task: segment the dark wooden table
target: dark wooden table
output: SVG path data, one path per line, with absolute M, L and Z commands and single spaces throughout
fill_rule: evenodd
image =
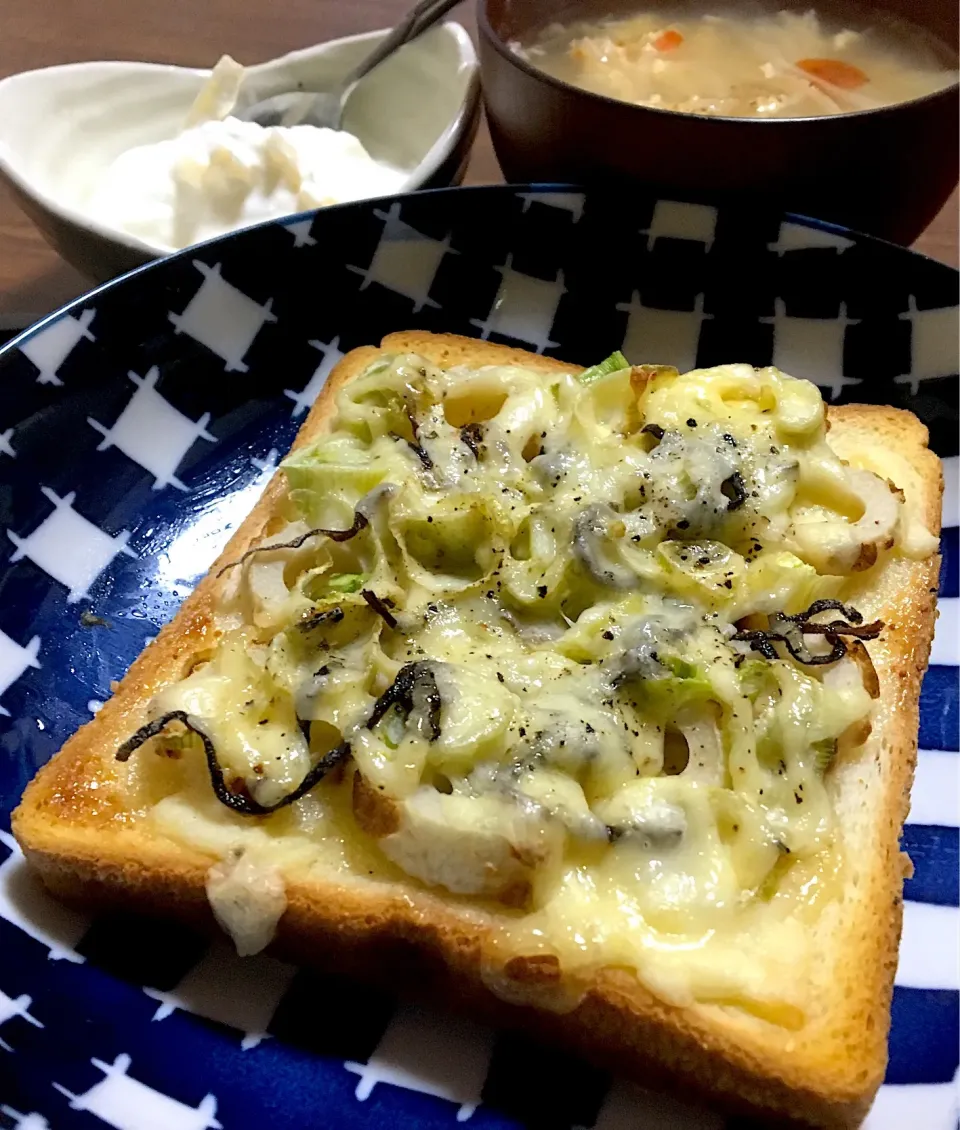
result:
M 293 49 L 339 36 L 390 25 L 406 10 L 412 0 L 284 0 L 277 4 L 261 0 L 114 0 L 0 0 L 0 77 L 24 70 L 71 61 L 120 58 L 209 67 L 224 51 L 251 65 Z M 35 319 L 87 289 L 87 281 L 50 250 L 4 189 L 0 188 L 0 329 Z M 956 192 L 940 215 L 915 244 L 918 249 L 948 263 L 958 265 L 958 198 Z M 485 127 L 478 138 L 467 176 L 468 183 L 494 183 L 502 179 Z M 453 14 L 473 29 L 473 9 L 467 2 Z

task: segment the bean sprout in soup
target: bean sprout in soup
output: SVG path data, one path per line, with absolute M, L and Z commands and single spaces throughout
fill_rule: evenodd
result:
M 547 74 L 593 92 L 640 105 L 697 114 L 740 117 L 806 117 L 854 112 L 913 99 L 941 89 L 957 80 L 956 72 L 949 71 L 918 31 L 916 42 L 900 49 L 873 30 L 828 30 L 814 12 L 742 16 L 702 15 L 668 21 L 662 11 L 625 18 L 547 26 L 531 43 L 512 45 L 521 56 Z

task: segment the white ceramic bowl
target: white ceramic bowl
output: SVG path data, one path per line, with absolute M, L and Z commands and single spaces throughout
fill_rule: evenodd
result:
M 166 253 L 164 249 L 88 217 L 84 207 L 101 174 L 117 155 L 132 146 L 174 137 L 209 71 L 137 62 L 106 61 L 63 65 L 17 74 L 0 82 L 0 171 L 24 208 L 53 247 L 83 273 L 100 282 Z M 357 87 L 346 108 L 343 127 L 358 136 L 372 156 L 408 172 L 404 191 L 460 183 L 480 116 L 477 57 L 467 32 L 458 24 L 449 21 L 430 30 L 381 65 Z M 245 102 L 290 89 L 328 89 L 388 33 L 381 30 L 327 42 L 248 69 L 244 90 Z

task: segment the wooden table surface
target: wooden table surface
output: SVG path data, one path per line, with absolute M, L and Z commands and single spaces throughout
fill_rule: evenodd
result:
M 0 5 L 3 31 L 0 37 L 0 78 L 19 71 L 72 61 L 119 58 L 209 67 L 225 51 L 248 65 L 318 41 L 394 24 L 411 0 L 284 0 L 277 5 L 261 0 L 161 0 L 35 0 L 22 4 L 4 0 Z M 86 280 L 51 251 L 8 194 L 0 186 L 0 329 L 32 320 L 88 289 Z M 925 253 L 953 265 L 958 265 L 958 198 L 956 192 L 915 246 Z M 481 129 L 467 176 L 468 183 L 493 183 L 502 179 L 485 128 Z M 453 14 L 473 29 L 473 6 L 466 3 Z

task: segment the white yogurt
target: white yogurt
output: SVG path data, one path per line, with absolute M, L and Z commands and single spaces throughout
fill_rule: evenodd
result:
M 87 209 L 91 217 L 152 244 L 175 250 L 261 221 L 335 203 L 400 192 L 407 173 L 373 160 L 358 139 L 348 132 L 305 126 L 267 128 L 229 116 L 190 125 L 174 138 L 133 148 L 117 156 L 91 195 Z M 209 93 L 206 86 L 194 106 L 210 106 Z M 229 112 L 234 99 L 229 97 L 229 106 L 220 105 L 220 113 Z

